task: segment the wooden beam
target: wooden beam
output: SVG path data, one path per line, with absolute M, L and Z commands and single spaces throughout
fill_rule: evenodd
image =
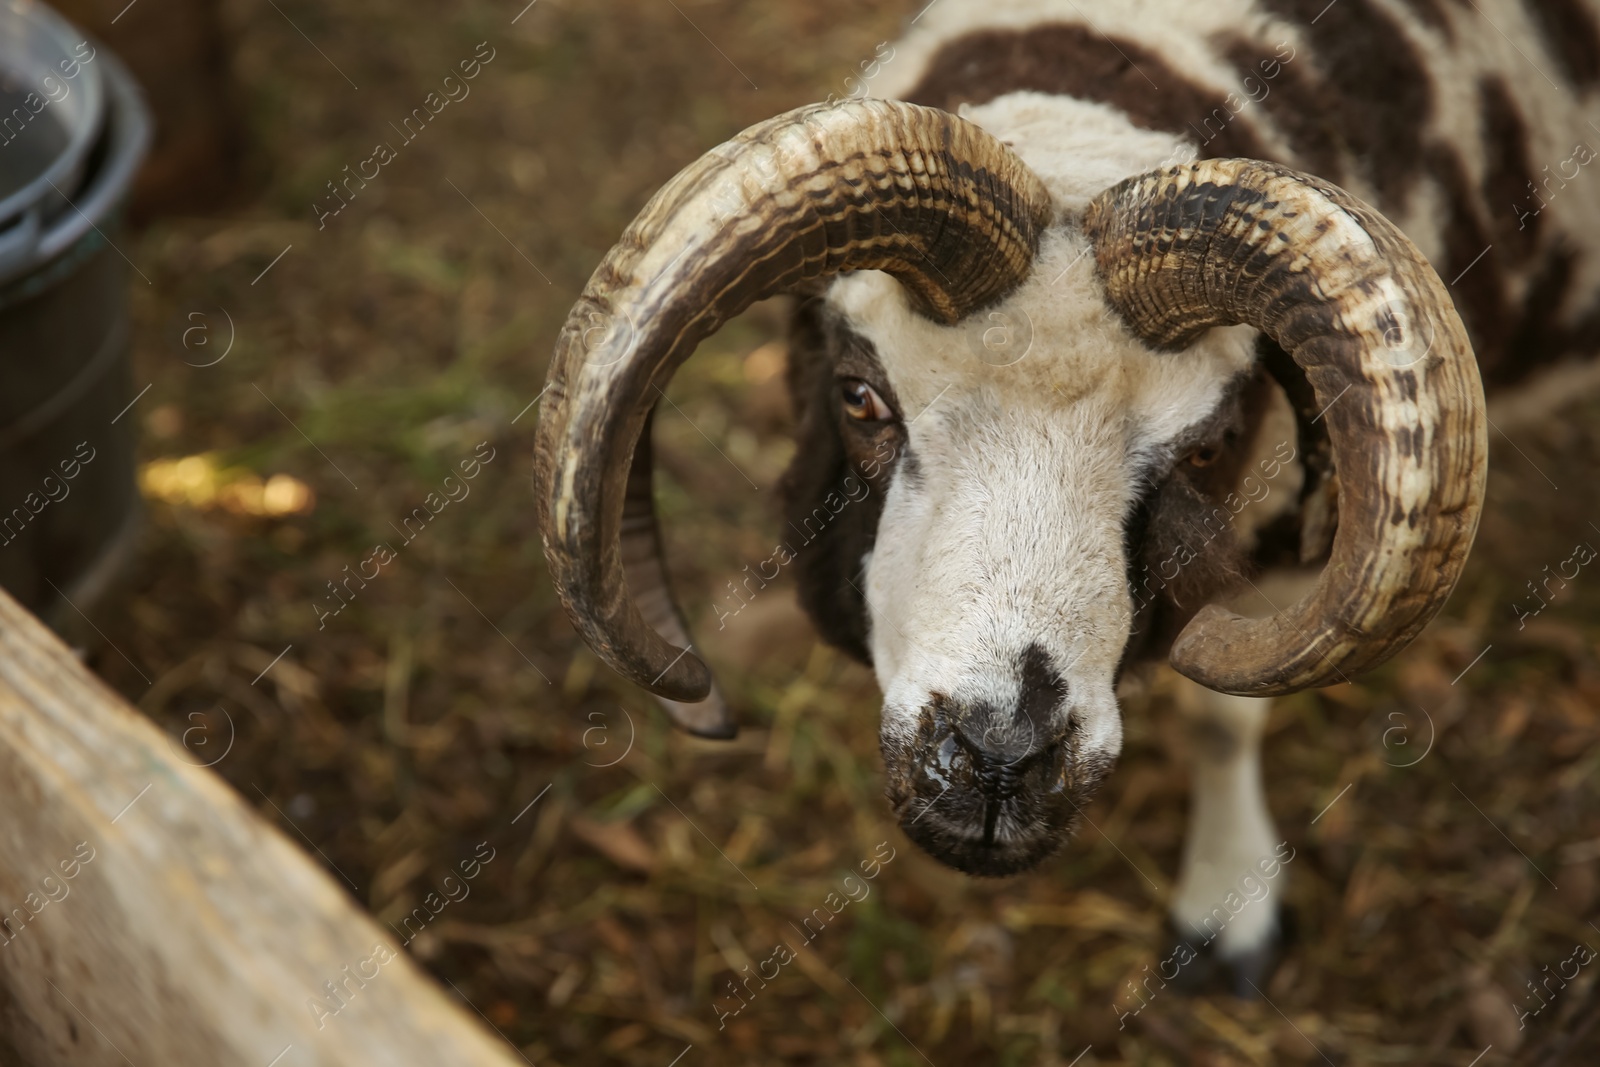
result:
M 216 774 L 185 763 L 156 727 L 89 673 L 53 634 L 0 591 L 0 1067 L 311 1067 L 315 1065 L 510 1065 L 525 1062 L 487 1030 L 454 993 L 441 991 L 323 869 L 246 805 Z

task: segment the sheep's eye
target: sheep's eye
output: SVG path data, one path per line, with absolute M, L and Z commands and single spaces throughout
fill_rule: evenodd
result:
M 852 419 L 865 422 L 887 421 L 894 418 L 894 413 L 883 399 L 871 386 L 861 379 L 849 378 L 840 380 L 841 399 L 845 413 Z
M 1189 455 L 1188 462 L 1193 466 L 1202 468 L 1212 465 L 1220 457 L 1220 451 L 1216 448 L 1208 446 L 1203 446 Z

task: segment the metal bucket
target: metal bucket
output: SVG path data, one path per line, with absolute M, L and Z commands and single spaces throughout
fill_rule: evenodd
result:
M 136 84 L 114 57 L 44 5 L 28 0 L 0 0 L 0 585 L 52 625 L 69 622 L 101 595 L 132 548 L 138 520 L 128 359 L 127 262 L 116 248 L 122 205 L 150 141 L 150 120 Z

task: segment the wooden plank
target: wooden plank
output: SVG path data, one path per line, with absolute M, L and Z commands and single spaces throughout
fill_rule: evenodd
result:
M 0 1065 L 7 1067 L 218 1067 L 311 1067 L 315 1065 L 510 1065 L 525 1062 L 486 1030 L 459 998 L 435 985 L 329 875 L 251 809 L 213 772 L 186 764 L 156 727 L 85 670 L 60 640 L 0 591 L 0 917 Z M 339 988 L 340 1000 L 329 999 L 327 982 Z

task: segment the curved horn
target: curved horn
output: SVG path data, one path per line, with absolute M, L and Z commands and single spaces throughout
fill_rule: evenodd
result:
M 536 441 L 536 481 L 546 558 L 565 609 L 590 646 L 616 671 L 672 702 L 701 702 L 711 690 L 710 673 L 696 657 L 666 640 L 686 636 L 676 606 L 646 622 L 638 601 L 665 592 L 654 525 L 641 514 L 638 471 L 628 527 L 649 533 L 627 574 L 652 588 L 628 588 L 621 543 L 630 461 L 649 414 L 673 372 L 704 338 L 752 302 L 811 279 L 848 270 L 880 269 L 897 277 L 922 313 L 947 324 L 1001 297 L 1025 277 L 1052 209 L 1045 186 L 1014 154 L 977 126 L 942 111 L 897 102 L 867 100 L 804 107 L 750 128 L 688 166 L 655 195 L 594 272 L 557 341 Z M 727 723 L 679 720 L 698 732 L 725 733 Z
M 1315 391 L 1339 473 L 1338 525 L 1329 561 L 1312 593 L 1267 619 L 1250 620 L 1211 604 L 1194 618 L 1175 642 L 1170 657 L 1175 669 L 1212 690 L 1262 697 L 1332 684 L 1381 663 L 1410 642 L 1440 608 L 1457 581 L 1472 543 L 1484 498 L 1487 446 L 1481 381 L 1463 325 L 1442 282 L 1412 242 L 1374 209 L 1330 183 L 1278 166 L 1250 160 L 1210 160 L 1141 175 L 1109 189 L 1088 206 L 1084 224 L 1111 301 L 1135 334 L 1157 348 L 1177 350 L 1214 325 L 1244 323 L 1258 328 L 1288 351 Z

